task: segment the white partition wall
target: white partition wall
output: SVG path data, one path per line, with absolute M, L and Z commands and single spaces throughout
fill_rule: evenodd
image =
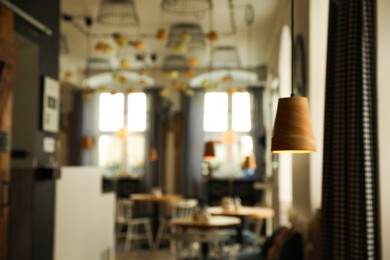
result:
M 65 167 L 61 169 L 61 176 L 57 183 L 56 192 L 55 215 L 55 237 L 54 260 L 67 260 L 71 259 L 80 260 L 113 260 L 115 253 L 114 227 L 115 205 L 115 197 L 114 193 L 102 193 L 102 180 L 101 169 L 94 167 Z

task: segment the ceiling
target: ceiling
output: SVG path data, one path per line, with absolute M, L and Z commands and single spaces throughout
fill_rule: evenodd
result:
M 272 36 L 272 26 L 277 18 L 278 10 L 281 0 L 213 0 L 214 9 L 202 15 L 176 15 L 161 11 L 160 0 L 134 0 L 140 23 L 138 27 L 108 26 L 99 24 L 96 20 L 100 6 L 102 0 L 62 0 L 61 5 L 61 13 L 71 16 L 72 20 L 61 19 L 61 71 L 72 70 L 85 70 L 87 66 L 87 58 L 93 57 L 107 59 L 112 67 L 119 67 L 120 61 L 124 56 L 129 62 L 128 69 L 161 68 L 164 64 L 165 57 L 174 54 L 197 58 L 199 62 L 196 67 L 210 69 L 210 54 L 212 49 L 222 46 L 229 46 L 237 49 L 238 63 L 234 69 L 239 69 L 258 66 L 267 63 L 266 54 L 269 43 L 268 39 Z M 205 35 L 212 30 L 216 31 L 219 36 L 218 41 L 212 42 L 205 38 L 204 46 L 196 48 L 190 48 L 185 52 L 178 52 L 166 47 L 168 42 L 159 40 L 155 37 L 158 29 L 163 28 L 169 33 L 171 25 L 180 23 L 190 23 L 200 25 Z M 144 46 L 144 50 L 137 50 L 131 46 L 119 47 L 114 41 L 112 36 L 113 32 L 125 36 L 130 43 L 141 41 Z M 111 46 L 112 51 L 100 51 L 95 47 L 102 42 Z M 248 17 L 250 19 L 249 4 L 254 8 L 253 24 L 249 25 Z M 88 26 L 85 22 L 86 17 L 92 18 L 92 25 Z M 138 54 L 144 58 L 140 61 Z M 228 57 L 224 53 L 221 57 Z

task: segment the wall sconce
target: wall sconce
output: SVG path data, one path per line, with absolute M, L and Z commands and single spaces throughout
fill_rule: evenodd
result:
M 91 136 L 83 136 L 81 142 L 81 147 L 84 149 L 88 150 L 92 148 L 93 146 L 93 137 Z
M 149 160 L 152 162 L 154 162 L 158 160 L 158 153 L 156 148 L 152 148 L 149 153 Z

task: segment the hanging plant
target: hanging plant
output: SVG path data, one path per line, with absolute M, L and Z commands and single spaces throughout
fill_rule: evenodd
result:
M 219 38 L 219 34 L 218 36 L 217 32 L 213 31 L 210 31 L 206 36 L 206 37 L 209 41 L 213 41 L 213 42 L 218 40 Z
M 183 92 L 188 96 L 192 96 L 194 93 L 193 89 L 187 88 L 189 89 L 187 89 Z
M 180 34 L 179 35 L 179 41 L 183 43 L 190 42 L 192 38 L 191 34 L 187 33 L 189 32 L 184 32 Z
M 223 83 L 228 83 L 232 82 L 233 78 L 231 75 L 227 75 L 223 77 L 222 80 Z
M 126 89 L 126 93 L 129 94 L 134 92 L 135 90 L 132 88 L 130 87 Z
M 237 92 L 237 89 L 233 87 L 229 88 L 228 88 L 226 92 L 227 92 L 228 95 L 232 95 L 233 93 Z
M 159 40 L 166 40 L 167 38 L 167 31 L 166 33 L 165 29 L 162 28 L 158 30 L 156 34 L 156 38 Z
M 145 47 L 143 42 L 141 41 L 136 41 L 133 43 L 133 47 L 137 50 L 141 51 L 144 50 Z
M 184 72 L 185 77 L 190 78 L 196 75 L 196 73 L 193 69 L 189 69 Z
M 93 95 L 93 92 L 90 90 L 85 90 L 87 91 L 83 91 L 81 95 L 82 99 L 86 101 L 91 100 Z
M 98 51 L 106 53 L 108 53 L 114 50 L 113 49 L 113 48 L 111 44 L 101 41 L 97 42 L 95 46 L 95 50 Z
M 139 82 L 139 84 L 142 88 L 143 87 L 147 86 L 147 81 L 143 79 L 142 78 Z
M 119 76 L 117 80 L 118 80 L 119 83 L 124 84 L 128 82 L 128 78 L 124 76 L 120 75 L 122 76 Z
M 175 43 L 177 44 L 173 45 L 172 50 L 179 53 L 186 53 L 188 49 L 187 44 L 183 42 L 178 42 L 180 43 Z
M 193 67 L 199 64 L 199 60 L 195 57 L 189 57 L 187 60 L 187 64 L 191 67 Z
M 168 88 L 164 88 L 160 90 L 159 95 L 162 97 L 168 97 L 170 93 L 170 89 Z
M 127 46 L 129 42 L 128 38 L 124 36 L 119 34 L 114 34 L 116 35 L 113 35 L 114 40 L 116 44 L 120 47 L 125 47 Z
M 73 72 L 68 70 L 68 71 L 65 72 L 64 75 L 65 80 L 71 80 L 73 77 Z
M 126 59 L 121 59 L 120 62 L 120 68 L 123 70 L 129 69 L 129 64 L 130 62 Z

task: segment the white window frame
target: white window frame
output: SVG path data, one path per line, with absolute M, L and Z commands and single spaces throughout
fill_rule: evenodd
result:
M 124 140 L 122 140 L 121 148 L 122 150 L 122 154 L 120 162 L 121 163 L 118 172 L 111 172 L 107 169 L 106 173 L 111 174 L 121 173 L 122 170 L 134 177 L 141 177 L 145 172 L 146 163 L 146 159 L 143 160 L 144 166 L 141 173 L 136 174 L 128 172 L 127 147 L 128 143 L 127 141 L 129 135 L 134 136 L 144 136 L 145 143 L 144 152 L 145 150 L 144 158 L 146 158 L 147 146 L 147 136 L 148 118 L 147 105 L 148 99 L 146 96 L 146 105 L 145 110 L 146 118 L 145 127 L 144 131 L 131 131 L 127 130 L 127 138 Z M 99 148 L 99 138 L 104 135 L 109 136 L 113 136 L 115 137 L 118 131 L 104 131 L 100 130 L 99 126 L 100 112 L 99 105 L 100 107 L 100 95 L 106 93 L 111 93 L 109 92 L 100 92 L 96 97 L 96 124 L 95 128 L 96 130 L 95 134 L 96 138 L 96 147 L 94 155 L 95 164 L 100 166 L 99 163 L 99 156 L 98 152 Z M 127 128 L 128 120 L 128 111 L 129 95 L 136 93 L 143 93 L 146 95 L 144 92 L 138 91 L 140 92 L 125 93 L 127 92 L 116 92 L 122 94 L 123 94 L 124 101 L 123 122 L 123 127 Z M 105 168 L 104 165 L 100 167 Z

